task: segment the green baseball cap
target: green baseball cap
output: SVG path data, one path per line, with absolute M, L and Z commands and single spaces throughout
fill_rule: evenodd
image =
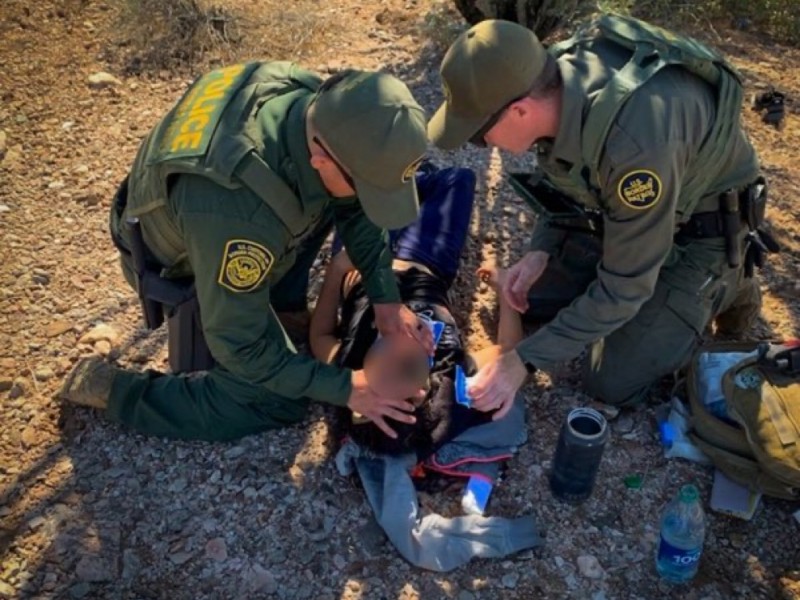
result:
M 416 102 L 405 84 L 391 75 L 372 72 L 350 71 L 331 87 L 323 85 L 314 101 L 312 120 L 315 129 L 331 151 L 350 173 L 360 202 L 368 218 L 378 226 L 388 229 L 396 229 L 407 225 L 417 217 L 419 205 L 414 175 L 427 149 L 426 121 L 424 111 Z
M 500 20 L 487 20 L 479 23 L 460 35 L 446 53 L 440 69 L 445 100 L 428 124 L 428 136 L 438 146 L 445 149 L 455 149 L 467 142 L 500 111 L 513 101 L 525 95 L 542 72 L 546 64 L 547 51 L 533 32 L 517 23 Z

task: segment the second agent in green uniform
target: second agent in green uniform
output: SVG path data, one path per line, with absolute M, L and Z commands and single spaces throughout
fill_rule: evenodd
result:
M 516 391 L 532 368 L 548 369 L 590 347 L 585 379 L 588 393 L 608 403 L 629 404 L 638 401 L 653 382 L 683 365 L 712 318 L 728 311 L 718 322 L 734 328 L 730 309 L 735 306 L 740 318 L 736 328 L 746 327 L 758 314 L 760 299 L 755 278 L 745 278 L 743 251 L 750 228 L 736 206 L 735 232 L 726 238 L 718 219 L 722 198 L 755 205 L 762 202 L 756 155 L 740 126 L 742 89 L 736 73 L 719 56 L 701 44 L 635 20 L 608 16 L 566 43 L 545 49 L 532 32 L 512 22 L 484 21 L 458 37 L 440 66 L 446 101 L 428 124 L 429 137 L 442 148 L 455 148 L 468 141 L 518 153 L 534 149 L 538 173 L 554 187 L 599 216 L 603 234 L 596 239 L 596 254 L 575 233 L 552 227 L 546 218 L 538 220 L 529 251 L 512 267 L 502 293 L 522 313 L 537 301 L 537 283 L 546 281 L 549 269 L 570 270 L 573 290 L 552 320 L 475 376 L 469 389 L 478 408 L 506 413 Z
M 66 382 L 61 395 L 69 401 L 105 408 L 109 418 L 138 431 L 166 437 L 218 440 L 230 439 L 295 422 L 304 417 L 310 400 L 345 406 L 372 419 L 387 432 L 386 417 L 408 422 L 413 406 L 404 399 L 380 397 L 367 386 L 363 373 L 325 364 L 295 350 L 275 312 L 305 310 L 309 268 L 329 230 L 334 224 L 376 304 L 376 326 L 385 334 L 404 332 L 432 349 L 430 334 L 400 302 L 385 231 L 411 222 L 419 209 L 413 174 L 426 149 L 425 115 L 404 84 L 389 75 L 351 70 L 322 83 L 316 76 L 288 62 L 237 64 L 200 77 L 143 143 L 111 215 L 112 234 L 120 250 L 124 274 L 135 287 L 132 230 L 124 224 L 138 218 L 149 264 L 155 266 L 166 280 L 193 280 L 204 334 L 216 365 L 205 376 L 193 377 L 123 371 L 95 359 L 80 363 Z

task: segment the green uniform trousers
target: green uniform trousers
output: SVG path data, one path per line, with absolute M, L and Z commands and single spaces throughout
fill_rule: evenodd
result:
M 584 369 L 584 385 L 588 394 L 609 404 L 631 405 L 643 400 L 650 387 L 661 378 L 686 365 L 706 328 L 714 317 L 735 307 L 737 311 L 743 311 L 750 322 L 754 321 L 760 309 L 760 292 L 755 278 L 744 278 L 743 268 L 729 268 L 722 238 L 692 240 L 685 246 L 676 245 L 661 269 L 654 293 L 631 321 L 609 335 L 591 345 Z M 530 316 L 535 320 L 567 305 L 596 278 L 596 269 L 600 256 L 600 241 L 584 234 L 574 233 L 569 235 L 558 253 L 552 256 L 542 277 L 529 291 Z M 537 314 L 537 304 L 541 302 L 545 309 L 542 315 Z
M 138 432 L 167 438 L 217 441 L 232 440 L 248 435 L 293 424 L 306 417 L 310 401 L 304 398 L 286 398 L 235 376 L 218 364 L 206 374 L 186 377 L 164 374 L 153 371 L 142 373 L 125 371 L 115 375 L 108 406 L 109 419 Z M 298 247 L 296 262 L 271 290 L 272 308 L 277 311 L 305 309 L 310 268 L 331 228 L 333 220 L 327 220 Z M 286 336 L 286 342 L 291 346 L 291 341 Z

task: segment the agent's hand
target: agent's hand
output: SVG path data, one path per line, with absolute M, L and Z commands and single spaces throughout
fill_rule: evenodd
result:
M 527 252 L 522 258 L 507 271 L 507 275 L 502 284 L 502 295 L 509 305 L 517 311 L 523 314 L 528 308 L 527 294 L 531 287 L 540 277 L 547 266 L 549 254 L 543 251 L 537 250 Z
M 472 408 L 485 412 L 496 410 L 492 420 L 502 419 L 512 408 L 516 392 L 524 382 L 528 373 L 521 359 L 516 351 L 511 351 L 502 354 L 496 359 L 483 366 L 474 376 L 469 379 L 467 392 L 472 399 Z
M 374 304 L 375 320 L 376 327 L 383 336 L 402 333 L 417 340 L 429 355 L 433 355 L 434 351 L 433 335 L 429 327 L 418 318 L 408 307 L 400 303 L 388 303 L 384 304 Z
M 352 388 L 347 404 L 350 410 L 363 416 L 376 424 L 385 434 L 393 439 L 397 437 L 396 433 L 386 422 L 387 417 L 403 423 L 413 424 L 416 420 L 413 415 L 414 405 L 408 399 L 397 399 L 382 397 L 370 388 L 363 370 L 352 372 L 351 380 Z M 420 397 L 424 397 L 424 390 L 419 391 Z

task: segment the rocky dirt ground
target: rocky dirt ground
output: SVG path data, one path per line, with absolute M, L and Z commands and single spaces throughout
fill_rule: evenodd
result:
M 119 42 L 116 7 L 101 0 L 5 0 L 0 7 L 0 336 L 0 598 L 192 599 L 199 598 L 382 599 L 678 598 L 800 598 L 800 526 L 791 516 L 797 506 L 767 499 L 751 523 L 711 513 L 700 573 L 691 585 L 676 589 L 659 582 L 652 567 L 658 516 L 664 504 L 682 483 L 694 480 L 708 500 L 711 471 L 682 461 L 663 459 L 654 428 L 654 408 L 666 395 L 654 396 L 652 405 L 616 416 L 594 497 L 578 508 L 561 505 L 552 499 L 545 481 L 559 425 L 569 408 L 591 404 L 578 390 L 575 363 L 551 378 L 541 376 L 526 388 L 531 440 L 513 461 L 491 504 L 492 515 L 534 514 L 547 539 L 544 548 L 500 560 L 479 560 L 448 574 L 425 573 L 406 564 L 382 536 L 359 489 L 335 473 L 328 417 L 318 406 L 302 426 L 229 444 L 179 443 L 129 434 L 87 410 L 69 410 L 51 398 L 78 357 L 96 353 L 134 368 L 165 368 L 164 333 L 144 334 L 135 298 L 122 280 L 106 230 L 109 202 L 143 135 L 213 56 L 176 71 L 126 71 L 127 46 Z M 439 56 L 419 27 L 432 7 L 428 0 L 347 1 L 328 9 L 339 32 L 303 63 L 324 72 L 344 65 L 389 69 L 409 82 L 420 101 L 430 110 L 441 99 L 435 71 Z M 781 132 L 764 125 L 752 111 L 745 118 L 774 189 L 769 218 L 787 250 L 763 272 L 764 314 L 754 337 L 796 336 L 800 327 L 800 261 L 798 119 L 795 104 Z M 519 252 L 533 218 L 502 180 L 510 159 L 486 151 L 466 150 L 435 160 L 473 166 L 480 175 L 480 209 L 476 211 L 456 300 L 472 343 L 478 345 L 492 334 L 492 296 L 471 274 L 486 257 L 507 262 Z M 739 32 L 708 28 L 700 32 L 730 54 L 745 74 L 750 93 L 773 85 L 800 99 L 800 52 Z M 425 496 L 425 505 L 444 514 L 458 513 L 458 487 Z M 633 472 L 645 475 L 641 490 L 626 489 L 622 479 Z M 101 70 L 115 76 L 108 80 L 89 79 Z

